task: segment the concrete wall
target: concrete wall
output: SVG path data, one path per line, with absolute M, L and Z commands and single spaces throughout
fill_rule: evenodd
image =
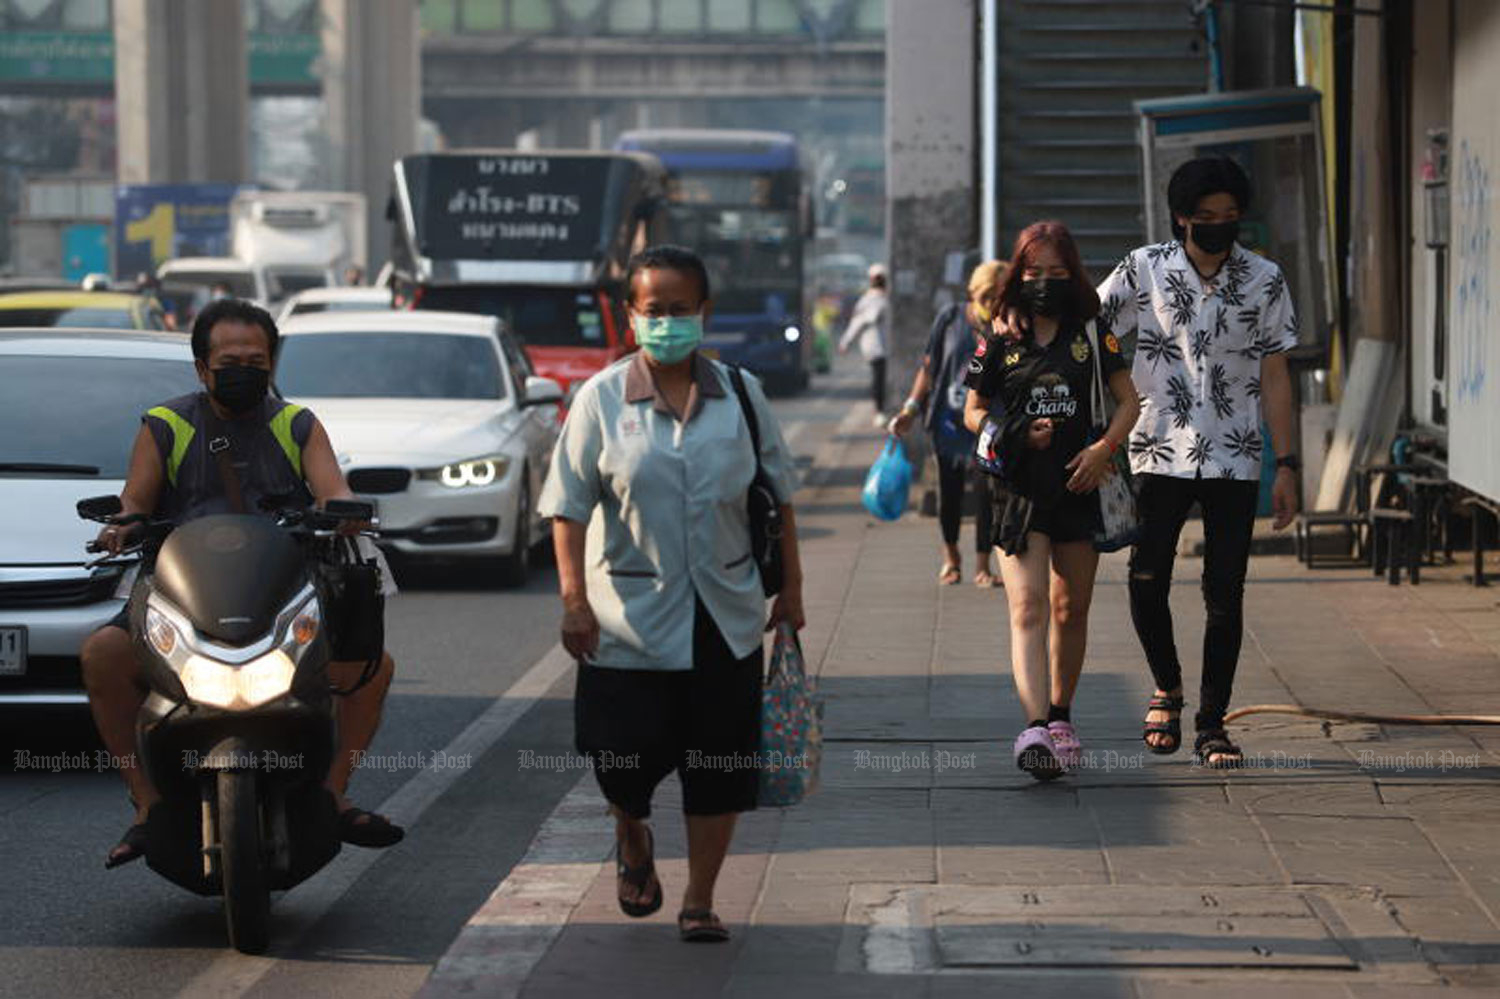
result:
M 892 400 L 902 399 L 924 348 L 948 253 L 977 246 L 977 187 L 976 88 L 978 32 L 977 4 L 972 0 L 926 0 L 920 3 L 894 2 L 887 5 L 886 87 L 887 235 L 890 251 L 892 334 L 890 374 Z
M 1446 302 L 1447 288 L 1438 289 L 1437 254 L 1426 247 L 1427 214 L 1423 170 L 1429 130 L 1451 128 L 1453 95 L 1451 22 L 1448 3 L 1431 5 L 1422 15 L 1413 18 L 1409 148 L 1413 151 L 1407 166 L 1411 195 L 1409 220 L 1411 268 L 1408 277 L 1408 319 L 1411 331 L 1412 415 L 1418 426 L 1431 427 L 1438 425 L 1433 403 L 1436 304 L 1440 297 Z M 1450 275 L 1452 255 L 1448 256 Z
M 116 126 L 118 141 L 118 181 L 123 184 L 203 182 L 235 183 L 245 180 L 248 164 L 248 51 L 242 0 L 114 0 Z
M 1384 18 L 1356 15 L 1351 95 L 1350 206 L 1350 266 L 1348 276 L 1351 339 L 1397 340 L 1401 326 L 1398 289 L 1401 255 L 1395 227 L 1398 192 L 1392 189 L 1390 163 L 1391 151 Z M 1359 7 L 1378 10 L 1382 0 L 1358 0 Z
M 395 160 L 416 151 L 422 87 L 416 0 L 321 0 L 324 99 L 330 154 L 331 188 L 364 193 L 367 201 L 368 261 L 373 274 L 389 257 L 390 225 L 385 216 Z

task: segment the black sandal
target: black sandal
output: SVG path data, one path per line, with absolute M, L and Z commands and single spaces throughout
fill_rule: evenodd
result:
M 627 885 L 639 892 L 645 888 L 655 874 L 654 861 L 654 835 L 647 825 L 648 851 L 650 855 L 644 864 L 631 868 L 623 860 L 619 841 L 614 845 L 617 870 L 617 900 L 622 911 L 629 917 L 642 918 L 653 914 L 661 908 L 663 901 L 662 887 L 658 878 L 655 893 L 647 903 L 641 903 L 627 900 L 619 889 Z
M 351 806 L 340 813 L 338 819 L 338 831 L 342 842 L 366 848 L 385 848 L 400 842 L 404 837 L 404 829 L 390 822 L 386 817 Z M 362 816 L 369 817 L 360 822 Z
M 1195 742 L 1194 756 L 1196 762 L 1207 768 L 1222 769 L 1238 768 L 1243 762 L 1243 751 L 1230 740 L 1225 729 L 1219 728 L 1200 731 Z M 1217 756 L 1219 760 L 1212 760 Z
M 1175 753 L 1180 748 L 1182 739 L 1180 714 L 1185 704 L 1182 695 L 1154 695 L 1148 703 L 1147 713 L 1154 710 L 1176 712 L 1176 715 L 1165 722 L 1143 722 L 1142 738 L 1150 752 L 1159 755 L 1169 755 Z M 1154 743 L 1149 740 L 1152 735 L 1167 736 L 1171 741 Z
M 705 909 L 682 910 L 677 917 L 680 937 L 683 942 L 704 943 L 724 942 L 730 940 L 730 933 L 713 910 Z M 689 922 L 697 922 L 697 926 L 688 926 Z
M 130 826 L 124 835 L 106 857 L 104 866 L 106 870 L 113 869 L 136 860 L 145 854 L 147 843 L 147 823 L 137 823 Z

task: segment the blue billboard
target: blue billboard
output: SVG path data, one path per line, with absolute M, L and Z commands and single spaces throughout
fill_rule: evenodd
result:
M 150 271 L 167 259 L 191 256 L 224 256 L 229 254 L 229 203 L 238 192 L 253 188 L 234 184 L 189 184 L 122 185 L 117 187 L 114 232 L 116 277 L 127 278 L 143 271 Z

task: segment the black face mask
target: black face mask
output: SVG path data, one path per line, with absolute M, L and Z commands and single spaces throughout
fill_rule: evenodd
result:
M 1190 223 L 1190 240 L 1207 254 L 1217 255 L 1228 251 L 1237 239 L 1239 232 L 1239 224 L 1238 220 L 1216 223 L 1204 223 L 1194 222 Z
M 233 414 L 239 415 L 250 412 L 264 400 L 268 392 L 270 373 L 266 369 L 249 366 L 230 366 L 213 369 L 213 380 L 212 397 Z
M 1068 311 L 1073 302 L 1073 281 L 1068 278 L 1043 278 L 1024 280 L 1021 284 L 1019 292 L 1022 303 L 1033 316 L 1055 317 Z

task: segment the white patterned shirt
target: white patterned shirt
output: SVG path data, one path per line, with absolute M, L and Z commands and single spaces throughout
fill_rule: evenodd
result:
M 1178 477 L 1259 480 L 1262 454 L 1261 358 L 1297 346 L 1297 323 L 1290 292 L 1278 265 L 1236 244 L 1212 281 L 1201 279 L 1180 243 L 1174 240 L 1132 250 L 1097 289 L 1102 305 L 1099 319 L 1134 347 L 1132 377 L 1141 398 L 1141 415 L 1130 436 L 1129 450 L 1133 472 Z

